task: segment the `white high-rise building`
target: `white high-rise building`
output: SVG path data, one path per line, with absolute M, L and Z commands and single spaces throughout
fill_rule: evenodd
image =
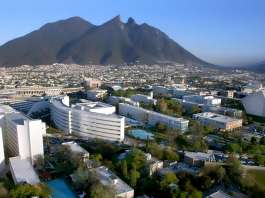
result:
M 43 136 L 46 132 L 46 124 L 38 119 L 31 119 L 27 117 L 23 114 L 15 110 L 10 107 L 5 105 L 0 105 L 0 117 L 1 121 L 0 124 L 2 125 L 4 140 L 4 144 L 6 153 L 8 157 L 13 157 L 18 156 L 22 159 L 28 159 L 33 163 L 37 156 L 43 156 L 44 152 L 43 147 Z

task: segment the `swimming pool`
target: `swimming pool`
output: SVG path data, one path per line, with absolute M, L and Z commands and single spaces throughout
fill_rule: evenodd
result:
M 142 140 L 147 140 L 147 139 L 151 140 L 155 139 L 153 137 L 154 135 L 153 134 L 146 131 L 142 129 L 133 129 L 129 131 L 129 134 L 136 138 L 138 138 Z
M 64 181 L 63 179 L 54 179 L 56 180 L 52 180 L 48 182 L 47 183 L 47 184 L 51 190 L 52 192 L 52 198 L 76 198 L 75 194 L 72 191 L 67 185 Z

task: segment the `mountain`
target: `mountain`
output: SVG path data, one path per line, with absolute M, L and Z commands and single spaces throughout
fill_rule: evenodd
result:
M 0 65 L 11 66 L 26 64 L 32 65 L 45 64 L 51 64 L 57 62 L 56 56 L 59 51 L 65 44 L 73 40 L 78 38 L 91 28 L 93 25 L 82 19 L 78 17 L 73 17 L 66 20 L 62 20 L 54 23 L 49 23 L 41 27 L 41 28 L 26 35 L 8 42 L 0 47 Z
M 57 62 L 66 63 L 87 64 L 91 63 L 96 64 L 114 64 L 133 63 L 137 62 L 149 64 L 157 63 L 174 62 L 186 64 L 192 64 L 209 66 L 210 65 L 193 55 L 167 36 L 167 35 L 158 29 L 151 26 L 145 23 L 139 25 L 130 17 L 126 23 L 121 22 L 119 15 L 101 25 L 97 26 L 93 25 L 78 17 L 74 17 L 69 19 L 45 25 L 38 30 L 31 33 L 25 36 L 11 41 L 0 47 L 0 65 L 9 66 L 25 64 L 35 65 L 40 64 L 49 64 Z
M 265 72 L 265 61 L 258 63 L 253 65 L 247 68 L 257 71 L 264 72 Z

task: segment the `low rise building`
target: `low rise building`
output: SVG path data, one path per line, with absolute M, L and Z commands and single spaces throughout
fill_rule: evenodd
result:
M 163 161 L 157 159 L 153 157 L 150 153 L 146 153 L 145 156 L 146 156 L 146 160 L 148 165 L 147 164 L 148 168 L 148 171 L 150 176 L 152 175 L 161 169 L 162 169 L 164 164 Z
M 185 119 L 181 118 L 178 118 L 170 116 L 156 112 L 145 109 L 140 107 L 136 107 L 128 104 L 120 103 L 119 106 L 119 114 L 136 120 L 144 123 L 153 126 L 160 123 L 165 125 L 169 128 L 178 129 L 183 132 L 187 130 L 189 121 Z
M 139 94 L 133 95 L 131 96 L 131 100 L 137 102 L 141 103 L 148 104 L 156 105 L 157 101 L 156 99 L 153 99 L 153 94 L 152 91 L 150 96 Z
M 225 91 L 220 91 L 218 94 L 221 96 L 229 98 L 234 98 L 234 95 L 235 91 L 231 90 L 227 90 Z
M 239 119 L 226 116 L 210 112 L 205 112 L 203 113 L 194 114 L 192 118 L 198 121 L 203 125 L 208 126 L 213 128 L 218 129 L 225 131 L 230 131 L 242 127 L 242 119 Z
M 89 158 L 89 152 L 87 151 L 78 144 L 76 142 L 72 141 L 68 142 L 65 142 L 61 144 L 63 145 L 68 146 L 73 153 L 78 155 L 82 155 L 82 157 L 84 160 L 88 160 Z
M 94 89 L 92 90 L 87 90 L 86 93 L 87 99 L 90 100 L 94 101 L 101 100 L 106 96 L 107 92 L 107 90 L 99 89 Z
M 215 106 L 211 106 L 203 105 L 202 108 L 203 111 L 206 112 L 210 112 L 219 114 L 223 115 L 237 118 L 241 118 L 243 115 L 243 111 L 238 109 L 225 107 Z
M 183 100 L 189 102 L 191 102 L 204 105 L 213 106 L 217 106 L 221 105 L 221 99 L 219 98 L 215 98 L 214 96 L 210 96 L 194 95 L 185 95 L 187 96 L 183 96 Z
M 107 99 L 107 103 L 113 105 L 118 105 L 120 103 L 124 103 L 129 104 L 135 106 L 139 106 L 139 102 L 136 102 L 132 100 L 129 98 L 117 96 L 109 96 Z
M 15 157 L 9 158 L 9 162 L 10 170 L 13 180 L 15 184 L 20 184 L 27 183 L 32 185 L 40 183 L 39 177 L 38 176 L 34 169 L 29 160 L 25 159 L 22 159 L 19 156 Z
M 105 166 L 101 166 L 95 169 L 95 170 L 100 182 L 101 182 L 102 185 L 109 186 L 115 191 L 115 197 L 124 198 L 133 198 L 134 196 L 134 189 L 132 188 L 122 180 L 106 167 Z
M 95 89 L 100 88 L 101 84 L 101 81 L 97 79 L 89 78 L 85 78 L 83 83 L 86 90 L 87 89 Z
M 155 96 L 167 96 L 171 95 L 170 90 L 169 88 L 161 86 L 153 86 L 152 89 Z
M 191 152 L 185 151 L 184 156 L 184 162 L 190 165 L 195 166 L 203 166 L 205 162 L 211 162 L 215 161 L 215 157 L 213 153 L 214 152 L 208 151 L 207 153 L 199 152 Z
M 226 193 L 221 190 L 219 190 L 215 192 L 206 197 L 207 198 L 232 198 L 232 196 L 230 196 L 230 195 Z

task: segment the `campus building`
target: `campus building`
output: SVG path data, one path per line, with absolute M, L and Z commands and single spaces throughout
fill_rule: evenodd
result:
M 189 121 L 185 119 L 181 118 L 178 118 L 170 116 L 156 112 L 148 110 L 143 108 L 130 105 L 122 103 L 120 103 L 119 106 L 119 114 L 129 118 L 131 118 L 149 125 L 154 126 L 160 123 L 165 125 L 169 128 L 176 129 L 178 129 L 182 131 L 186 131 L 188 129 L 188 125 Z
M 5 149 L 7 156 L 12 157 L 18 156 L 22 159 L 26 159 L 31 161 L 33 163 L 37 156 L 43 156 L 44 153 L 43 148 L 43 137 L 46 133 L 46 124 L 38 119 L 31 119 L 27 117 L 23 114 L 15 110 L 9 106 L 1 105 L 0 108 L 0 124 L 3 130 L 4 144 Z
M 115 193 L 115 197 L 124 198 L 133 198 L 134 196 L 134 189 L 132 188 L 122 180 L 106 167 L 105 166 L 101 166 L 95 169 L 95 170 L 101 184 L 106 186 L 110 186 L 114 191 Z
M 195 114 L 194 113 L 193 118 L 198 121 L 203 125 L 208 126 L 225 131 L 229 131 L 242 127 L 242 119 L 238 119 L 222 115 L 210 112 L 203 112 L 205 113 L 201 113 Z
M 69 101 L 69 97 L 65 96 L 51 99 L 51 107 L 50 105 L 51 113 L 51 117 L 56 127 L 62 130 L 68 134 L 73 134 L 84 137 L 92 138 L 96 138 L 113 141 L 123 141 L 124 137 L 125 118 L 115 114 L 116 108 L 113 106 L 104 103 L 87 101 L 87 102 L 80 103 L 70 106 Z

